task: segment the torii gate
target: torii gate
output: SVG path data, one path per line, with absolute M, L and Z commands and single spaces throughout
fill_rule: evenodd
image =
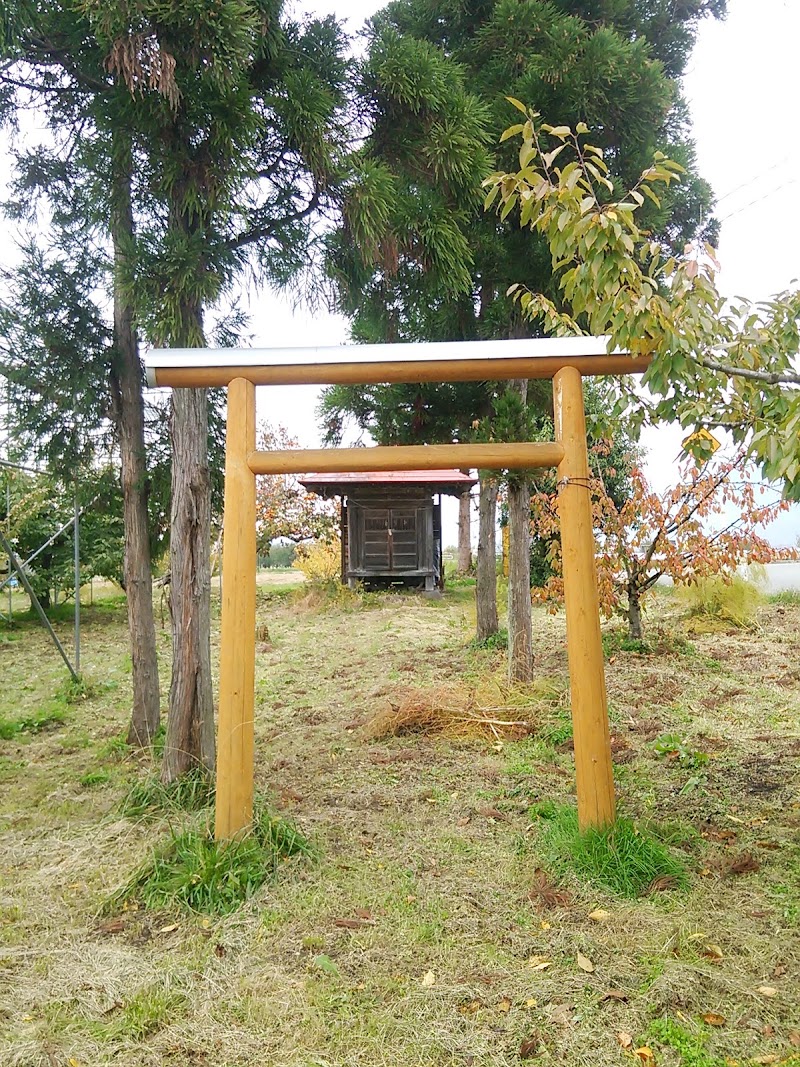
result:
M 608 352 L 606 337 L 564 338 L 345 346 L 321 348 L 153 350 L 145 360 L 150 387 L 228 387 L 225 480 L 215 836 L 220 841 L 247 832 L 252 823 L 254 764 L 254 701 L 256 601 L 256 475 L 316 472 L 368 472 L 410 469 L 473 468 L 492 469 L 557 467 L 579 826 L 605 826 L 616 819 L 593 536 L 582 376 L 641 373 L 648 367 L 649 357 Z M 555 442 L 434 445 L 278 451 L 256 450 L 255 393 L 256 385 L 413 383 L 524 379 L 553 379 Z

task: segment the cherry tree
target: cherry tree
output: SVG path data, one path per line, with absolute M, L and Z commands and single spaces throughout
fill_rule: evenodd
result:
M 746 451 L 740 449 L 732 459 L 712 459 L 700 463 L 689 457 L 681 466 L 678 482 L 662 493 L 653 489 L 638 466 L 630 474 L 630 492 L 623 500 L 611 498 L 601 477 L 591 478 L 595 530 L 598 536 L 597 566 L 601 608 L 606 616 L 625 614 L 632 638 L 642 637 L 642 604 L 661 577 L 669 577 L 677 584 L 689 584 L 716 574 L 731 579 L 740 564 L 766 563 L 798 556 L 795 549 L 777 549 L 764 538 L 762 529 L 790 506 L 775 488 L 758 480 L 755 469 L 747 461 Z M 549 540 L 555 575 L 538 594 L 543 601 L 558 602 L 563 595 L 556 495 L 542 492 L 533 497 L 532 534 Z
M 284 539 L 298 543 L 310 540 L 329 540 L 337 533 L 338 509 L 334 501 L 326 501 L 304 489 L 295 475 L 268 475 L 257 478 L 256 518 L 259 550 L 266 554 L 273 540 Z M 260 450 L 286 450 L 300 447 L 298 441 L 290 435 L 284 426 L 262 423 L 259 428 L 258 445 Z

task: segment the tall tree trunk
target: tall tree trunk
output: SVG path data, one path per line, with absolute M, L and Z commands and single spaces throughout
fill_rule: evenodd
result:
M 533 675 L 531 595 L 530 582 L 530 489 L 526 480 L 514 477 L 509 480 L 508 499 L 509 549 L 508 600 L 508 668 L 509 680 L 513 682 L 529 682 Z M 524 404 L 527 400 L 527 380 L 509 382 L 509 386 L 518 392 Z
M 168 783 L 196 766 L 213 770 L 215 759 L 214 713 L 210 658 L 210 480 L 207 454 L 208 444 L 207 393 L 201 389 L 175 389 L 172 396 L 172 491 L 170 557 L 171 572 L 170 591 L 173 661 L 167 733 L 161 779 Z
M 642 635 L 642 625 L 640 596 L 638 591 L 628 588 L 628 605 L 627 614 L 630 636 L 635 639 L 641 639 Z
M 148 487 L 145 448 L 141 366 L 131 304 L 124 295 L 128 282 L 128 260 L 134 235 L 134 227 L 131 200 L 131 163 L 129 142 L 123 133 L 115 132 L 111 233 L 114 251 L 114 347 L 110 371 L 110 381 L 121 456 L 125 542 L 124 574 L 132 664 L 132 712 L 127 739 L 129 744 L 142 747 L 150 744 L 160 724 L 160 696 L 152 592 L 152 577 L 147 499 Z
M 497 486 L 493 479 L 485 476 L 480 478 L 479 489 L 479 536 L 476 561 L 476 575 L 477 641 L 483 641 L 498 631 L 496 556 L 496 520 Z
M 463 575 L 469 573 L 472 563 L 471 540 L 471 490 L 460 495 L 459 502 L 458 537 L 458 573 Z

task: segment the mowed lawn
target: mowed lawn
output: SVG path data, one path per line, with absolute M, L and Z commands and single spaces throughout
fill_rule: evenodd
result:
M 256 785 L 274 811 L 294 821 L 315 846 L 315 859 L 291 859 L 241 909 L 226 917 L 105 905 L 155 847 L 186 826 L 203 824 L 209 813 L 162 812 L 151 818 L 125 818 L 121 804 L 133 785 L 154 773 L 154 764 L 124 747 L 130 668 L 123 601 L 111 596 L 84 608 L 85 695 L 64 688 L 65 671 L 42 631 L 30 622 L 0 633 L 0 1058 L 1 1067 L 144 1067 L 163 1064 L 220 1067 L 507 1067 L 521 1063 L 709 1067 L 737 1064 L 800 1064 L 800 605 L 791 597 L 765 603 L 748 631 L 687 620 L 674 596 L 662 592 L 646 616 L 651 651 L 626 651 L 617 630 L 609 630 L 607 672 L 619 811 L 661 838 L 687 866 L 688 890 L 659 885 L 631 900 L 549 869 L 538 843 L 548 805 L 574 802 L 564 617 L 534 609 L 537 682 L 526 690 L 507 690 L 503 649 L 473 649 L 473 588 L 453 586 L 440 602 L 413 595 L 342 596 L 333 602 L 272 582 L 259 588 Z M 377 736 L 371 720 L 411 698 L 435 703 L 444 693 L 500 714 L 506 703 L 529 722 L 528 736 Z M 159 614 L 164 702 L 168 688 L 170 643 L 167 613 Z

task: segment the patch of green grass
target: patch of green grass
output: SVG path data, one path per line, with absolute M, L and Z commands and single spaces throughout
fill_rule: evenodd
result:
M 618 626 L 605 630 L 602 634 L 603 651 L 606 657 L 622 652 L 631 652 L 642 655 L 696 655 L 696 647 L 680 633 L 676 633 L 660 625 L 648 630 L 647 636 L 642 638 L 631 637 L 627 628 Z
M 85 773 L 79 780 L 80 785 L 86 788 L 93 788 L 108 783 L 112 777 L 107 770 L 95 770 Z
M 796 590 L 783 590 L 779 592 L 768 596 L 768 603 L 786 606 L 800 606 L 800 591 Z
M 629 631 L 617 628 L 603 632 L 602 637 L 603 652 L 608 657 L 621 651 L 648 654 L 654 651 L 652 644 L 643 638 L 630 637 Z
M 573 726 L 570 714 L 565 711 L 559 715 L 555 721 L 543 727 L 539 734 L 545 742 L 553 748 L 557 748 L 562 745 L 571 740 L 573 736 Z
M 725 1067 L 729 1060 L 709 1054 L 705 1047 L 706 1035 L 699 1032 L 693 1033 L 685 1027 L 670 1019 L 662 1018 L 653 1021 L 648 1028 L 647 1035 L 649 1040 L 653 1040 L 677 1053 L 680 1057 L 681 1067 Z
M 134 783 L 122 801 L 121 810 L 125 816 L 135 818 L 146 816 L 154 817 L 165 812 L 184 811 L 200 811 L 210 806 L 215 800 L 215 788 L 214 779 L 203 769 L 198 769 L 181 776 L 168 784 L 163 783 L 157 774 L 148 776 Z
M 183 994 L 162 984 L 141 988 L 123 1004 L 119 1017 L 112 1019 L 104 1028 L 106 1038 L 141 1041 L 169 1024 L 185 1005 L 186 999 Z
M 576 809 L 548 801 L 531 808 L 531 816 L 541 821 L 536 844 L 547 867 L 558 877 L 571 871 L 581 879 L 625 897 L 636 897 L 653 888 L 659 888 L 659 880 L 663 880 L 662 888 L 687 887 L 687 875 L 683 864 L 671 854 L 665 845 L 650 833 L 637 827 L 629 820 L 620 818 L 609 827 L 579 830 Z
M 500 628 L 496 633 L 492 634 L 480 641 L 473 639 L 470 643 L 468 647 L 473 650 L 485 649 L 491 651 L 508 649 L 508 631 L 504 628 Z
M 0 740 L 10 740 L 24 733 L 36 734 L 64 724 L 66 717 L 66 709 L 58 702 L 54 702 L 43 708 L 16 719 L 0 718 Z
M 295 856 L 309 858 L 315 853 L 311 842 L 291 823 L 263 812 L 256 817 L 252 831 L 246 837 L 226 842 L 216 842 L 209 831 L 193 829 L 174 834 L 109 900 L 105 910 L 113 911 L 130 901 L 136 901 L 148 908 L 178 907 L 196 912 L 227 914 L 233 912 L 268 880 L 275 876 L 281 862 Z
M 709 762 L 709 756 L 705 753 L 690 746 L 678 733 L 662 734 L 653 744 L 654 753 L 661 757 L 667 757 L 678 762 L 681 766 L 689 768 L 696 768 Z

